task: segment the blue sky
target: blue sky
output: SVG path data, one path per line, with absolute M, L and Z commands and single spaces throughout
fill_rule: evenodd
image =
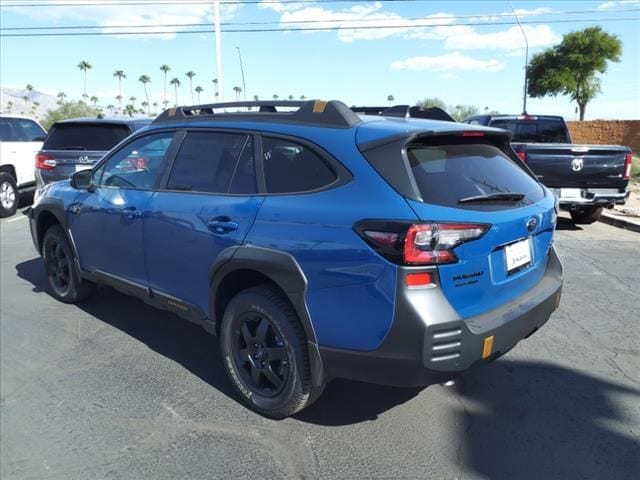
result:
M 524 42 L 518 26 L 514 25 L 508 1 L 377 1 L 366 2 L 326 1 L 291 3 L 268 0 L 262 4 L 242 4 L 242 0 L 223 4 L 223 29 L 338 27 L 342 30 L 312 32 L 288 31 L 222 34 L 223 68 L 226 101 L 236 98 L 232 87 L 242 85 L 237 46 L 241 51 L 245 72 L 247 98 L 269 99 L 276 93 L 281 99 L 289 96 L 343 100 L 346 104 L 373 105 L 385 104 L 390 93 L 397 103 L 413 103 L 425 97 L 439 97 L 450 105 L 469 104 L 510 113 L 521 111 L 524 56 Z M 100 105 L 116 104 L 117 82 L 112 75 L 118 68 L 126 72 L 122 95 L 144 99 L 143 87 L 137 80 L 142 73 L 152 77 L 149 87 L 151 102 L 163 100 L 163 76 L 159 68 L 164 62 L 170 66 L 169 78 L 180 78 L 179 103 L 192 103 L 185 72 L 194 70 L 193 86 L 203 86 L 202 102 L 214 101 L 212 79 L 216 77 L 214 34 L 210 33 L 119 36 L 113 26 L 149 25 L 144 31 L 173 31 L 202 29 L 206 27 L 162 27 L 158 25 L 207 23 L 213 20 L 213 7 L 202 0 L 150 5 L 96 5 L 101 2 L 126 0 L 100 0 L 89 6 L 67 6 L 7 7 L 23 3 L 50 3 L 44 0 L 2 0 L 1 28 L 24 27 L 99 26 L 92 31 L 111 33 L 103 36 L 73 37 L 2 37 L 0 48 L 0 84 L 4 87 L 23 87 L 29 82 L 38 90 L 53 94 L 63 90 L 72 98 L 80 98 L 84 78 L 76 65 L 83 59 L 94 65 L 88 74 L 88 94 L 98 96 Z M 602 76 L 602 94 L 588 106 L 586 118 L 640 118 L 640 0 L 618 1 L 512 1 L 522 20 L 528 33 L 531 55 L 560 41 L 564 33 L 597 24 L 623 41 L 623 57 Z M 573 120 L 575 106 L 565 97 L 528 100 L 528 112 L 559 114 Z M 173 91 L 169 86 L 169 98 L 173 104 Z M 141 31 L 139 27 L 118 30 Z M 258 26 L 249 22 L 270 22 Z M 18 33 L 3 29 L 2 34 Z

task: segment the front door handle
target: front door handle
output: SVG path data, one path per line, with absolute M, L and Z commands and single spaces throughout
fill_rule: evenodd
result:
M 237 230 L 239 226 L 237 222 L 231 221 L 229 217 L 217 217 L 207 222 L 208 228 L 214 232 L 220 234 L 225 234 Z
M 140 218 L 142 215 L 142 211 L 137 209 L 136 207 L 129 207 L 122 209 L 121 214 L 122 212 L 122 215 L 127 217 L 127 218 L 132 220 L 136 218 Z

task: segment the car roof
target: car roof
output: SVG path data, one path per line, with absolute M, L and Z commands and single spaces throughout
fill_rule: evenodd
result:
M 141 117 L 117 117 L 82 117 L 62 120 L 55 122 L 55 125 L 66 124 L 81 123 L 85 124 L 89 123 L 98 124 L 109 124 L 133 126 L 137 129 L 150 124 L 153 119 Z
M 27 119 L 37 122 L 38 121 L 34 118 L 26 115 L 21 114 L 17 114 L 2 112 L 0 112 L 0 117 L 6 118 L 10 118 Z

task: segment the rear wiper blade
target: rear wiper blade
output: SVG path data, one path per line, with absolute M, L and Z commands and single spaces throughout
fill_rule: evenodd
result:
M 495 201 L 518 201 L 522 200 L 525 196 L 525 194 L 519 193 L 493 193 L 495 194 L 481 195 L 468 197 L 458 200 L 458 203 L 488 202 Z

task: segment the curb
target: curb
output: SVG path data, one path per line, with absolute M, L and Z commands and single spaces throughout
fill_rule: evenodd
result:
M 603 213 L 598 221 L 617 227 L 640 233 L 640 224 L 632 222 L 616 216 L 607 215 L 606 213 Z

